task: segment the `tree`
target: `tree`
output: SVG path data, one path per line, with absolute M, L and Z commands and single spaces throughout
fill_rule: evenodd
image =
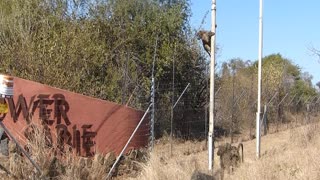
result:
M 320 90 L 320 81 L 316 83 L 316 85 Z
M 241 131 L 242 128 L 249 128 L 251 130 L 254 126 L 256 110 L 257 80 L 257 76 L 258 66 L 257 61 L 253 63 L 236 58 L 222 63 L 221 71 L 218 78 L 222 91 L 219 92 L 216 103 L 219 108 L 217 115 L 217 119 L 223 119 L 217 122 L 218 125 L 224 129 L 235 129 L 231 131 Z M 308 72 L 301 72 L 300 68 L 289 60 L 285 58 L 280 54 L 272 54 L 263 58 L 262 65 L 263 70 L 262 85 L 263 90 L 262 95 L 262 104 L 267 104 L 274 95 L 275 97 L 269 106 L 275 108 L 270 108 L 268 115 L 271 123 L 275 122 L 279 123 L 286 119 L 285 107 L 283 101 L 280 105 L 281 100 L 283 100 L 295 98 L 292 104 L 296 104 L 300 96 L 302 96 L 302 102 L 315 95 L 316 92 L 311 83 L 312 77 Z M 230 118 L 234 118 L 231 124 Z
M 124 104 L 128 102 L 130 106 L 142 109 L 148 106 L 150 95 L 150 87 L 153 57 L 156 57 L 155 65 L 156 69 L 155 73 L 156 83 L 161 84 L 168 83 L 168 77 L 172 77 L 172 58 L 175 58 L 175 71 L 177 80 L 181 84 L 191 83 L 191 87 L 196 87 L 190 101 L 186 101 L 190 107 L 203 106 L 205 98 L 201 83 L 205 85 L 205 59 L 189 24 L 190 8 L 187 0 L 163 0 L 159 1 L 147 0 L 127 0 L 117 1 L 113 0 L 107 1 L 103 0 L 89 1 L 81 0 L 77 1 L 71 0 L 31 0 L 27 1 L 15 0 L 2 0 L 0 4 L 0 72 L 5 73 L 57 87 L 91 96 Z M 170 91 L 158 93 L 156 97 L 160 102 L 170 96 Z M 167 102 L 161 106 L 167 108 L 171 102 Z
M 320 50 L 317 49 L 313 47 L 309 49 L 314 55 L 318 57 L 319 61 L 320 59 Z

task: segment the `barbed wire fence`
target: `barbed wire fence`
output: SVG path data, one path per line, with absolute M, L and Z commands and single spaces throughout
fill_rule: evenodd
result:
M 173 85 L 171 81 L 167 83 L 159 84 L 156 88 L 157 94 L 155 100 L 155 129 L 156 139 L 165 135 L 171 135 L 175 138 L 185 140 L 203 140 L 207 138 L 208 124 L 208 99 L 200 100 L 195 97 L 194 91 L 198 91 L 202 88 L 205 94 L 208 87 L 201 87 L 201 85 L 191 85 L 185 92 L 174 108 L 172 109 L 173 104 L 172 99 L 177 100 L 188 84 L 175 83 L 173 95 Z M 256 102 L 249 88 L 237 89 L 235 91 L 230 87 L 225 87 L 219 86 L 215 91 L 215 105 L 216 103 L 215 116 L 216 123 L 215 132 L 215 137 L 230 137 L 233 142 L 237 141 L 238 136 L 246 134 L 248 140 L 255 138 L 254 124 L 255 120 Z M 262 105 L 261 124 L 264 135 L 299 126 L 305 124 L 313 122 L 319 111 L 320 96 L 314 96 L 304 99 L 300 96 L 287 92 L 283 93 L 275 92 L 271 93 L 266 91 L 262 95 L 264 100 Z
M 187 86 L 189 82 L 183 81 L 179 77 L 175 78 L 174 71 L 168 71 L 166 76 L 159 81 L 153 81 L 150 89 L 151 99 L 148 103 L 134 102 L 143 107 L 150 103 L 154 109 L 150 114 L 151 123 L 150 140 L 149 144 L 153 147 L 155 139 L 166 136 L 174 139 L 187 140 L 203 140 L 207 139 L 208 126 L 209 120 L 208 109 L 209 89 L 208 78 L 203 78 L 202 82 L 192 81 L 189 88 Z M 247 140 L 255 138 L 255 130 L 256 110 L 257 102 L 255 84 L 256 78 L 252 75 L 251 81 L 244 84 L 235 76 L 235 68 L 233 72 L 229 77 L 229 80 L 222 81 L 216 85 L 215 94 L 215 128 L 214 133 L 217 140 L 221 138 L 230 138 L 231 143 L 239 141 L 239 137 L 243 140 Z M 309 123 L 314 122 L 319 112 L 320 97 L 318 95 L 306 98 L 303 94 L 299 94 L 290 92 L 290 86 L 281 83 L 278 87 L 271 87 L 267 76 L 262 92 L 262 98 L 261 123 L 262 135 L 265 135 Z M 138 89 L 138 96 L 142 96 L 149 93 L 147 91 L 143 92 Z M 171 142 L 171 154 L 172 152 L 172 140 Z M 141 99 L 139 97 L 135 100 Z
M 174 98 L 172 98 L 172 83 L 166 83 L 168 84 L 159 85 L 157 92 L 160 95 L 156 98 L 155 103 L 156 110 L 155 115 L 155 119 L 157 130 L 158 137 L 165 134 L 169 135 L 172 134 L 174 138 L 189 139 L 193 137 L 204 137 L 205 129 L 205 109 L 202 107 L 193 107 L 194 101 L 192 90 L 197 88 L 191 85 L 188 88 L 188 84 L 176 84 L 175 88 L 175 92 Z M 191 124 L 198 124 L 196 126 Z M 172 99 L 176 100 L 172 102 Z M 170 127 L 172 123 L 172 128 Z

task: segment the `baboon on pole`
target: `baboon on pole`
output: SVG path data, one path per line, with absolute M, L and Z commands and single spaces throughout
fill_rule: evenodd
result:
M 205 31 L 201 30 L 196 34 L 198 38 L 198 40 L 202 40 L 203 46 L 205 50 L 209 55 L 210 57 L 211 55 L 211 37 L 215 35 L 216 34 L 210 31 Z

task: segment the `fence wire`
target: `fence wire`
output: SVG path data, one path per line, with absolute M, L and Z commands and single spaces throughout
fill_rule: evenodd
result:
M 163 84 L 159 84 L 156 91 L 155 106 L 155 131 L 156 138 L 171 133 L 171 112 L 173 114 L 173 137 L 187 140 L 194 139 L 200 140 L 207 138 L 208 124 L 208 87 L 201 85 L 192 85 L 185 93 L 172 112 L 171 111 L 173 104 L 172 99 L 176 100 L 185 88 L 186 84 L 180 84 L 176 83 L 174 89 L 174 95 L 173 92 L 172 83 L 167 83 Z M 256 94 L 254 89 L 246 88 L 217 86 L 215 90 L 215 137 L 230 136 L 232 142 L 236 140 L 237 135 L 246 133 L 247 138 L 254 138 L 255 132 Z M 284 128 L 289 128 L 303 124 L 312 122 L 319 111 L 320 98 L 317 96 L 307 98 L 293 94 L 289 92 L 271 92 L 265 90 L 262 94 L 262 108 L 266 107 L 266 112 L 261 114 L 261 120 L 266 121 L 261 123 L 263 134 L 272 133 L 280 130 Z M 260 112 L 264 112 L 263 108 Z

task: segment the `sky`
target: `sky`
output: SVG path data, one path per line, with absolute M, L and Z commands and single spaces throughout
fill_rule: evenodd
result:
M 320 50 L 320 0 L 309 0 L 305 1 L 291 0 L 264 0 L 263 7 L 263 57 L 275 53 L 279 53 L 285 58 L 289 59 L 300 67 L 303 72 L 308 71 L 313 77 L 313 84 L 320 81 L 320 60 L 309 50 L 313 47 Z M 218 63 L 229 60 L 233 58 L 240 58 L 244 60 L 258 60 L 259 16 L 259 0 L 247 0 L 243 1 L 237 0 L 216 0 L 217 9 L 216 20 L 217 27 L 216 32 L 216 43 L 221 49 L 217 57 Z M 191 0 L 191 6 L 192 16 L 190 20 L 191 26 L 196 29 L 211 30 L 211 8 L 212 0 Z M 201 27 L 201 23 L 204 18 L 204 23 Z

